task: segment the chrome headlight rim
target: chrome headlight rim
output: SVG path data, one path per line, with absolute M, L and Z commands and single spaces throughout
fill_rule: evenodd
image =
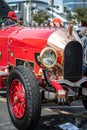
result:
M 58 57 L 57 53 L 55 49 L 50 47 L 47 47 L 43 49 L 40 54 L 40 61 L 43 67 L 50 68 L 51 68 L 57 63 L 57 59 Z M 53 52 L 55 56 L 55 60 L 54 63 L 53 63 L 50 65 L 45 64 L 43 60 L 43 58 L 45 54 L 47 51 L 52 51 Z

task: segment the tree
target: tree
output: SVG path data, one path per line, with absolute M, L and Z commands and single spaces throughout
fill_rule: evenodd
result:
M 74 11 L 77 13 L 73 16 L 77 19 L 77 21 L 82 23 L 85 22 L 87 23 L 87 8 L 76 8 Z
M 33 14 L 32 19 L 33 20 L 37 23 L 38 23 L 39 27 L 42 23 L 43 25 L 46 20 L 47 22 L 50 17 L 46 11 L 42 12 L 44 11 L 40 12 L 42 11 L 39 11 L 35 14 Z
M 74 18 L 72 14 L 69 10 L 66 15 L 67 20 L 70 21 L 72 20 L 70 19 L 74 19 Z

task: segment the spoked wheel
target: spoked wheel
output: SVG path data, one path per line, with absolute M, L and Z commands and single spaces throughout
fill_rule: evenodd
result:
M 13 80 L 11 85 L 10 88 L 10 104 L 13 112 L 15 116 L 16 117 L 20 119 L 23 118 L 23 117 L 25 113 L 26 106 L 26 102 L 25 91 L 22 84 L 19 80 L 15 79 L 16 80 Z
M 36 126 L 39 120 L 41 111 L 41 103 L 39 87 L 37 84 L 36 78 L 33 73 L 31 69 L 21 66 L 17 66 L 19 67 L 14 68 L 11 72 L 8 79 L 7 94 L 7 104 L 9 113 L 12 121 L 16 128 L 20 130 L 33 130 Z

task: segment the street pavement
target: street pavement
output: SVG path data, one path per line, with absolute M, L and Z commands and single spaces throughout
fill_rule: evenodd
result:
M 66 123 L 70 123 L 72 124 L 79 130 L 87 130 L 87 113 L 85 109 L 84 108 L 84 107 L 80 101 L 77 101 L 73 103 L 72 102 L 71 106 L 60 106 L 53 104 L 46 104 L 42 105 L 42 108 L 41 117 L 36 129 L 34 130 L 62 130 L 64 129 L 60 129 L 59 125 L 65 124 Z M 0 130 L 17 130 L 12 123 L 9 116 L 6 103 L 6 99 L 0 98 Z M 66 130 L 77 130 L 77 129 L 69 129 L 69 128 Z

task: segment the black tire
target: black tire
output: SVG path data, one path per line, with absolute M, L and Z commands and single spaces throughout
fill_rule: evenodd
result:
M 37 84 L 36 78 L 31 69 L 27 68 L 23 66 L 18 66 L 14 68 L 11 72 L 8 79 L 7 94 L 7 105 L 10 117 L 13 123 L 17 129 L 22 130 L 33 130 L 36 126 L 40 118 L 41 110 L 41 102 L 40 93 L 39 86 Z M 10 96 L 11 96 L 12 93 L 10 92 L 11 86 L 12 88 L 12 89 L 16 87 L 13 87 L 12 86 L 12 82 L 16 81 L 15 80 L 20 82 L 22 84 L 24 92 L 25 92 L 25 100 L 26 104 L 24 108 L 25 108 L 25 111 L 23 116 L 17 117 L 16 116 L 13 111 L 11 101 L 16 100 L 14 99 L 12 100 Z

